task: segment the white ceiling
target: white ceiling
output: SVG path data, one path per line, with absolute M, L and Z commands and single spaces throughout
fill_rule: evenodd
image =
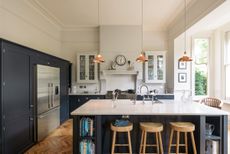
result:
M 28 0 L 33 4 L 42 11 L 46 15 L 57 23 L 64 28 L 90 27 L 98 26 L 98 0 Z M 142 25 L 142 0 L 99 0 L 100 21 L 100 25 Z M 184 0 L 143 0 L 144 19 L 144 27 L 147 27 L 153 30 L 166 30 L 171 21 L 184 9 Z M 187 0 L 187 4 L 188 3 L 193 0 Z

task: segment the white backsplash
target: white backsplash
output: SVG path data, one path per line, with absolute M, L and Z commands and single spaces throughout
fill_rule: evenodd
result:
M 108 83 L 107 83 L 102 80 L 101 83 L 101 85 L 98 84 L 100 83 L 90 84 L 89 83 L 83 84 L 84 83 L 80 84 L 76 83 L 72 84 L 72 87 L 76 86 L 75 87 L 76 91 L 75 93 L 82 93 L 87 91 L 89 93 L 93 93 L 97 92 L 106 93 L 107 91 L 106 85 L 107 86 L 110 84 Z M 152 91 L 156 89 L 156 91 L 157 89 L 159 94 L 164 94 L 165 92 L 165 84 L 156 84 L 152 83 L 154 84 L 145 84 L 148 85 L 149 90 Z M 138 80 L 137 83 L 137 87 L 136 92 L 139 93 L 140 93 L 140 86 L 143 82 L 140 80 Z M 112 90 L 119 89 L 121 85 L 125 83 L 119 83 L 116 88 L 114 87 L 115 89 Z M 73 87 L 71 93 L 72 92 L 74 92 L 73 89 L 74 89 Z M 122 90 L 129 90 L 127 89 L 121 89 Z M 133 82 L 135 81 L 131 81 L 129 82 Z M 111 90 L 113 89 L 108 89 Z

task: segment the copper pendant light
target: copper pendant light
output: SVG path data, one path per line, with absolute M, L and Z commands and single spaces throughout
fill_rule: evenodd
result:
M 98 53 L 93 61 L 95 63 L 101 63 L 105 62 L 105 61 L 103 57 L 100 53 L 100 46 L 99 49 Z M 99 10 L 100 4 L 100 0 L 98 0 L 98 26 L 100 26 L 100 14 Z
M 105 61 L 102 55 L 98 54 L 98 56 L 97 54 L 94 60 L 94 63 L 101 63 L 105 62 Z
M 187 50 L 186 46 L 187 42 L 186 41 L 186 36 L 187 38 L 186 33 L 187 27 L 186 29 L 187 25 L 186 27 L 187 23 L 186 25 L 187 19 L 187 4 L 186 0 L 185 0 L 184 4 L 185 2 L 185 25 L 184 40 L 184 54 L 181 58 L 180 57 L 178 61 L 181 62 L 191 62 L 192 60 L 192 58 L 188 56 L 187 55 L 186 48 Z
M 138 62 L 147 62 L 149 60 L 144 56 L 146 55 L 142 52 L 138 57 L 136 60 Z
M 148 61 L 148 59 L 146 57 L 144 52 L 142 51 L 141 54 L 137 57 L 136 61 L 138 62 L 142 62 L 143 63 Z M 143 50 L 143 0 L 142 1 L 142 28 L 141 26 L 142 30 L 142 37 L 141 42 L 142 50 Z

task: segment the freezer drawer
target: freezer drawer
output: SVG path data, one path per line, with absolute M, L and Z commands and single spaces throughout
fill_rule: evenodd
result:
M 59 106 L 55 108 L 44 113 L 45 114 L 38 115 L 37 119 L 38 125 L 37 129 L 38 141 L 40 141 L 46 137 L 55 129 L 60 125 L 60 108 Z

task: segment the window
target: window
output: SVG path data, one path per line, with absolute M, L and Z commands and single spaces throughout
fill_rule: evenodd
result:
M 227 32 L 226 35 L 226 48 L 224 56 L 225 58 L 224 65 L 225 63 L 225 98 L 229 100 L 230 100 L 230 32 Z
M 196 38 L 198 39 L 194 39 L 194 52 L 193 50 L 194 57 L 193 55 L 194 61 L 194 95 L 197 96 L 204 96 L 208 95 L 208 73 L 209 49 L 209 39 L 207 38 Z

